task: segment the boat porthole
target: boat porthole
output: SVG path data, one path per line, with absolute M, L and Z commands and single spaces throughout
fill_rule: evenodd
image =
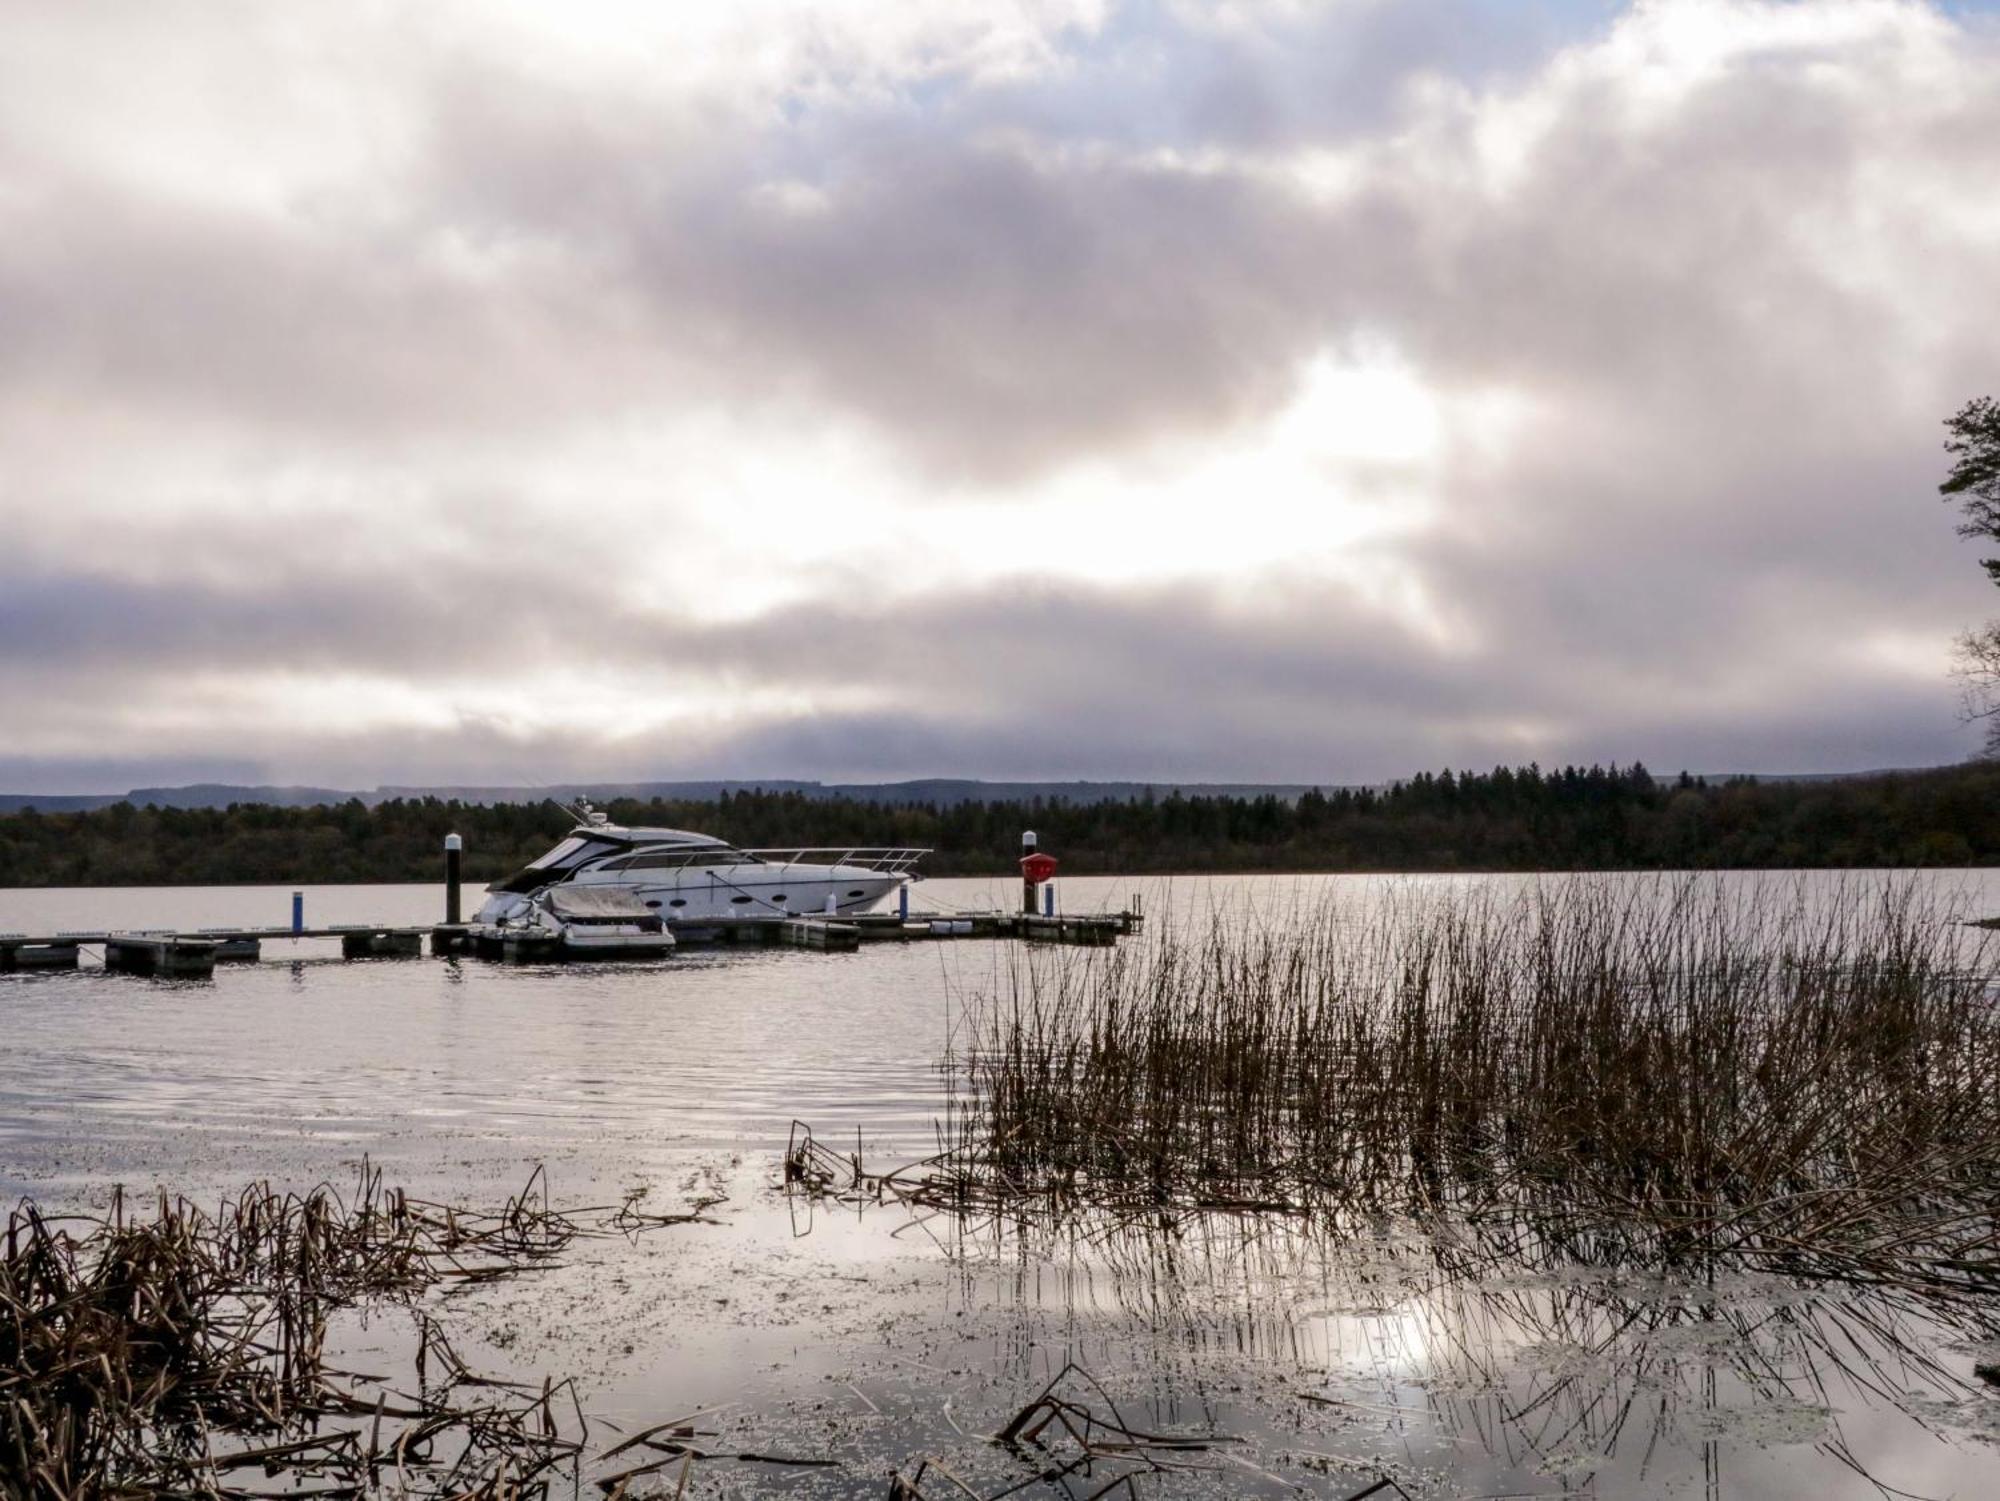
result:
M 770 899 L 773 904 L 782 903 L 788 900 L 787 894 L 776 894 Z
M 744 894 L 731 898 L 732 904 L 739 905 L 747 904 L 753 900 L 753 898 Z
M 850 899 L 857 899 L 863 897 L 866 893 L 861 889 L 855 889 L 849 891 L 846 896 Z
M 662 904 L 657 900 L 650 900 L 643 903 L 647 908 L 655 910 L 659 909 Z
M 675 908 L 682 908 L 687 904 L 685 899 L 676 898 L 669 901 L 668 906 Z

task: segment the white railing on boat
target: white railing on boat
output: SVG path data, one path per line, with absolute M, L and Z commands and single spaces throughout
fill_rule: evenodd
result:
M 743 849 L 741 853 L 773 865 L 809 864 L 854 866 L 885 874 L 903 874 L 932 850 L 928 848 L 832 847 L 790 847 Z

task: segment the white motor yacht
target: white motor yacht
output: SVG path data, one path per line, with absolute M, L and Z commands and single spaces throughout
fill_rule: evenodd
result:
M 557 889 L 570 899 L 587 892 L 620 893 L 668 925 L 731 918 L 863 913 L 917 878 L 912 869 L 928 849 L 858 847 L 743 849 L 708 835 L 676 829 L 618 826 L 584 803 L 570 835 L 523 870 L 492 886 L 473 922 L 504 926 L 535 919 Z

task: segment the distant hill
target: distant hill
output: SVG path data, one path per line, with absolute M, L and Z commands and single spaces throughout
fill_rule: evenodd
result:
M 896 805 L 935 804 L 948 807 L 970 802 L 1026 802 L 1059 798 L 1071 802 L 1134 801 L 1146 794 L 1249 798 L 1272 794 L 1291 802 L 1310 788 L 1308 784 L 1218 784 L 1123 781 L 989 782 L 972 779 L 929 779 L 877 784 L 833 784 L 804 780 L 771 779 L 637 782 L 575 782 L 545 786 L 387 785 L 364 791 L 295 786 L 209 784 L 134 789 L 124 794 L 0 794 L 0 813 L 32 807 L 44 812 L 89 811 L 122 802 L 166 808 L 209 809 L 245 804 L 290 807 L 334 805 L 357 799 L 371 807 L 391 800 L 437 799 L 489 805 L 534 803 L 552 799 L 567 804 L 582 796 L 600 803 L 619 797 L 645 801 L 708 802 L 726 793 L 793 793 L 816 799 L 840 799 Z
M 0 814 L 16 813 L 28 808 L 47 813 L 62 813 L 88 811 L 110 806 L 129 799 L 130 794 L 0 794 Z
M 432 796 L 482 804 L 529 803 L 551 798 L 566 803 L 582 795 L 598 803 L 617 797 L 645 801 L 710 801 L 726 793 L 795 793 L 807 797 L 902 805 L 933 804 L 950 807 L 969 802 L 1020 802 L 1060 798 L 1071 802 L 1136 801 L 1149 791 L 1164 797 L 1177 790 L 1188 796 L 1253 797 L 1272 794 L 1292 801 L 1311 788 L 1309 784 L 1228 784 L 1115 781 L 992 782 L 975 779 L 934 778 L 885 783 L 848 784 L 786 779 L 640 782 L 576 782 L 543 787 L 528 786 L 382 787 L 361 797 L 372 804 L 387 799 Z
M 0 793 L 0 814 L 31 807 L 43 812 L 86 812 L 124 802 L 178 809 L 215 809 L 237 804 L 296 807 L 337 805 L 355 799 L 371 807 L 393 800 L 418 800 L 428 797 L 483 805 L 530 804 L 552 799 L 567 805 L 581 796 L 601 804 L 617 797 L 645 802 L 709 802 L 726 793 L 793 793 L 815 799 L 844 800 L 902 806 L 930 804 L 948 808 L 967 803 L 1026 803 L 1059 799 L 1074 804 L 1135 801 L 1146 795 L 1250 799 L 1270 794 L 1291 803 L 1315 785 L 1293 784 L 1108 781 L 997 782 L 974 779 L 934 778 L 875 784 L 846 784 L 784 779 L 572 782 L 548 785 L 385 785 L 365 792 L 307 786 L 204 784 L 133 789 L 125 793 L 49 794 Z M 1713 784 L 1745 777 L 1767 782 L 1848 780 L 1910 774 L 1930 768 L 1823 773 L 1702 773 Z M 1325 784 L 1316 785 L 1323 792 L 1393 784 Z
M 358 794 L 336 789 L 294 786 L 244 786 L 225 784 L 196 784 L 179 787 L 136 788 L 121 794 L 38 794 L 0 793 L 0 812 L 14 812 L 31 807 L 43 812 L 89 811 L 127 801 L 138 807 L 152 805 L 164 808 L 220 808 L 235 804 L 304 807 L 343 803 Z M 380 799 L 363 795 L 371 803 Z

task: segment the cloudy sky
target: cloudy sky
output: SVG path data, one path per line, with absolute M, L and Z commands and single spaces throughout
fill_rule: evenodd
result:
M 1414 0 L 728 4 L 0 0 L 0 790 L 92 790 L 204 778 L 335 783 L 737 775 L 1369 780 L 1428 767 L 1642 758 L 1656 769 L 1843 769 L 1950 762 L 1976 750 L 1949 676 L 1951 636 L 2000 606 L 1937 496 L 1943 416 L 2000 384 L 2000 18 L 1991 7 L 1850 0 L 1805 3 Z

